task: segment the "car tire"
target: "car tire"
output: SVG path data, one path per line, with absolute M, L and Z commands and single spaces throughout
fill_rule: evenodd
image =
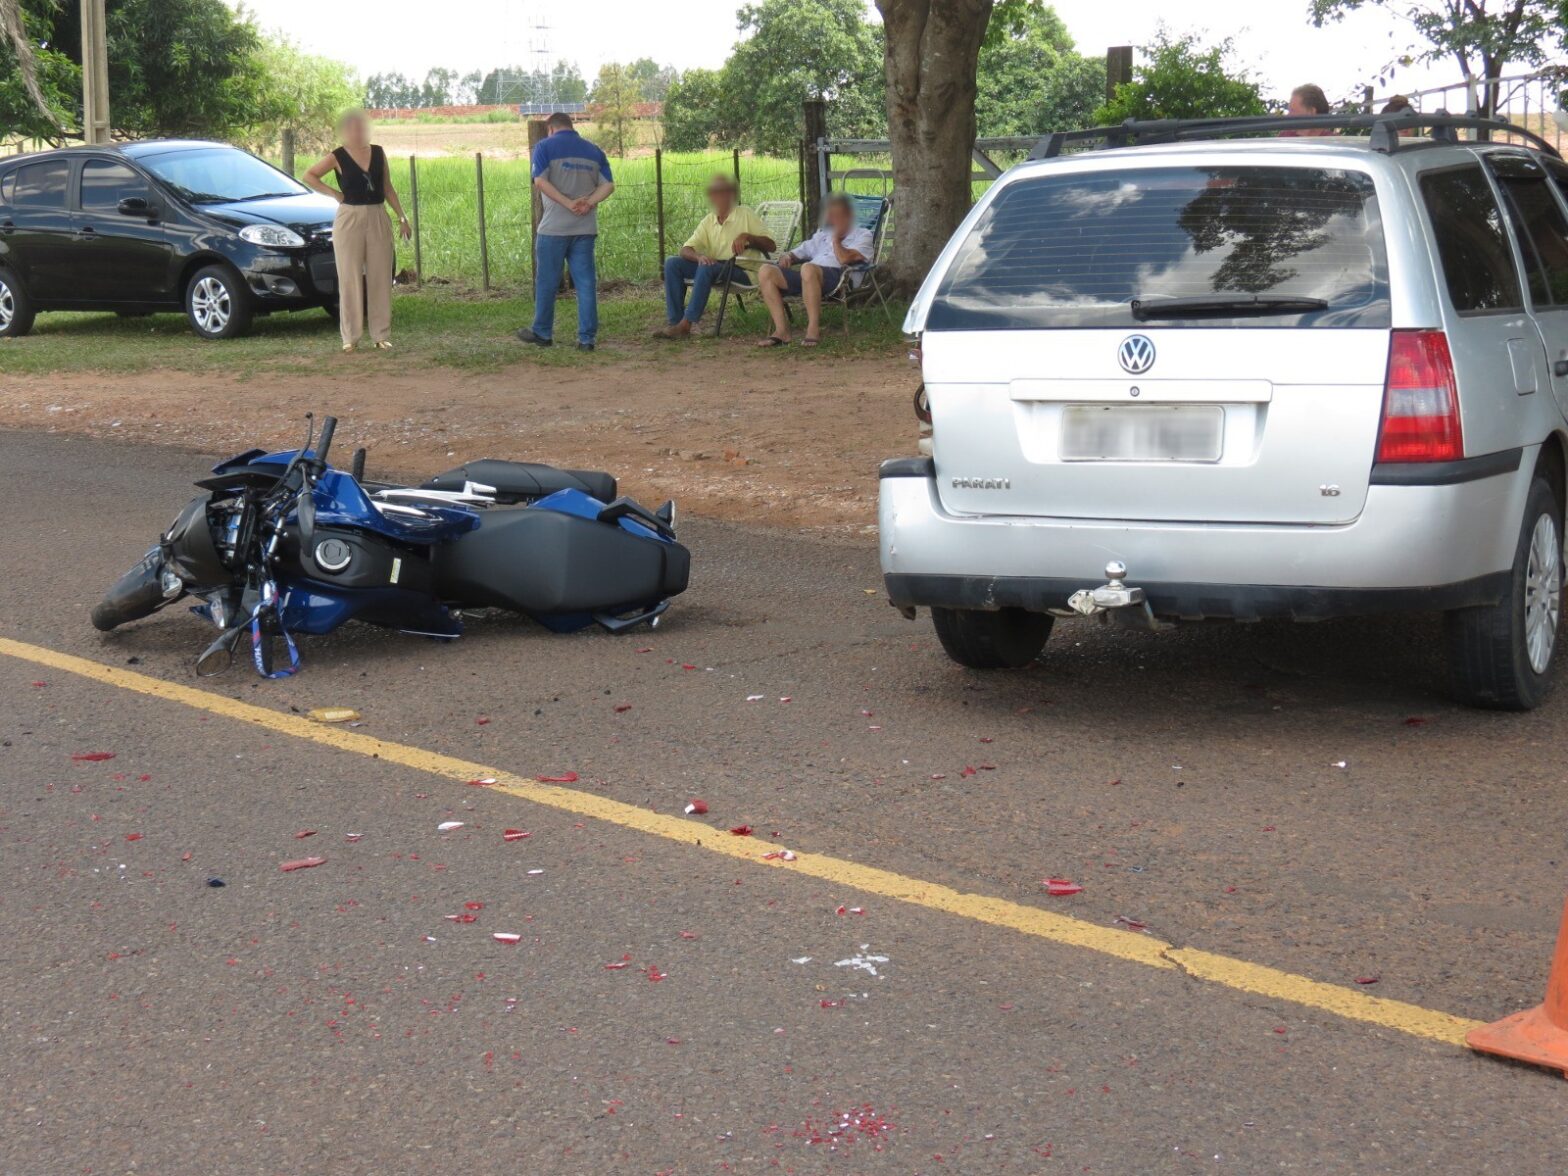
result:
M 1017 669 L 1028 665 L 1039 656 L 1054 625 L 1053 617 L 1016 608 L 993 611 L 968 610 L 933 607 L 931 611 L 936 633 L 945 651 L 952 660 L 963 666 L 976 670 Z
M 1506 598 L 1495 605 L 1452 611 L 1446 617 L 1450 667 L 1456 696 L 1466 704 L 1492 709 L 1522 711 L 1537 708 L 1547 695 L 1561 616 L 1563 573 L 1563 514 L 1559 496 L 1548 481 L 1537 476 L 1530 487 Z
M 212 265 L 199 270 L 192 276 L 185 293 L 185 310 L 194 334 L 205 339 L 226 339 L 245 334 L 250 328 L 254 313 L 251 293 L 236 271 L 226 265 Z
M 20 337 L 29 333 L 34 325 L 35 313 L 32 302 L 13 273 L 8 269 L 0 268 L 0 338 Z

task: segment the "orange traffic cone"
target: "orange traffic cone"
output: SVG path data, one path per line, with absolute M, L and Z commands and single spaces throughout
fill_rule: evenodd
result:
M 1556 943 L 1544 1001 L 1541 1005 L 1470 1032 L 1465 1039 L 1470 1047 L 1478 1051 L 1560 1070 L 1568 1078 L 1568 906 L 1566 906 Z

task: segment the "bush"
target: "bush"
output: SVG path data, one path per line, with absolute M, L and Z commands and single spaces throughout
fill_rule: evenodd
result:
M 1258 84 L 1233 64 L 1234 48 L 1230 39 L 1204 49 L 1192 33 L 1174 39 L 1162 28 L 1155 43 L 1142 49 L 1145 61 L 1136 68 L 1134 81 L 1118 85 L 1114 99 L 1094 112 L 1094 122 L 1107 126 L 1130 119 L 1199 118 L 1262 115 L 1268 112 Z

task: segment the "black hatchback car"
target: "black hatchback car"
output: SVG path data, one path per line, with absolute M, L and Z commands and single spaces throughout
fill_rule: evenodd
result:
M 336 316 L 337 278 L 332 249 L 332 223 L 337 206 L 251 154 L 221 143 L 193 141 L 152 141 L 121 145 L 69 147 L 0 160 L 0 337 L 26 335 L 39 311 L 103 310 L 135 315 L 183 308 L 197 336 L 215 339 L 243 334 L 255 315 L 323 306 Z

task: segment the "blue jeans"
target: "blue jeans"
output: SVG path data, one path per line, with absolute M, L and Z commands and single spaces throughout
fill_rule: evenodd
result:
M 563 265 L 569 270 L 576 293 L 578 316 L 578 342 L 590 344 L 595 343 L 598 327 L 596 276 L 594 254 L 596 237 L 592 234 L 572 235 L 540 235 L 536 239 L 535 315 L 531 330 L 541 339 L 552 339 L 556 301 Z
M 674 326 L 683 318 L 695 325 L 704 312 L 712 287 L 723 278 L 729 262 L 719 262 L 705 266 L 677 255 L 666 258 L 664 265 L 664 280 L 668 323 Z M 689 303 L 687 299 L 685 283 L 689 279 L 692 283 Z

